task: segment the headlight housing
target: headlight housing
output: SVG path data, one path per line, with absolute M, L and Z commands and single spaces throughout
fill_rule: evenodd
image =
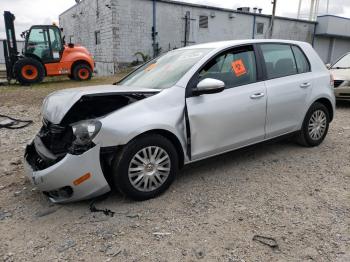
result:
M 72 129 L 74 137 L 75 135 L 75 139 L 73 142 L 74 145 L 81 146 L 85 146 L 90 144 L 95 136 L 97 135 L 100 130 L 102 125 L 100 121 L 96 120 L 84 120 L 86 121 L 82 121 L 72 124 Z

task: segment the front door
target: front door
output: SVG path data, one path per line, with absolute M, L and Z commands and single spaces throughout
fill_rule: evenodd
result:
M 220 80 L 225 83 L 225 90 L 221 93 L 196 96 L 190 96 L 186 99 L 191 135 L 191 152 L 192 160 L 196 160 L 261 141 L 265 138 L 266 105 L 267 101 L 265 83 L 260 81 L 260 67 L 258 71 L 255 55 L 254 47 L 249 45 L 232 49 L 218 55 L 204 66 L 195 77 L 197 83 L 206 78 L 211 78 Z

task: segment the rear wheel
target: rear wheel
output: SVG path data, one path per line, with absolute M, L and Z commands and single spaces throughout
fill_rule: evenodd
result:
M 92 76 L 92 72 L 91 67 L 85 64 L 79 64 L 75 66 L 73 70 L 73 76 L 75 80 L 80 81 L 90 80 Z
M 323 141 L 327 134 L 329 126 L 330 119 L 329 114 L 327 107 L 320 103 L 316 102 L 311 106 L 306 115 L 303 124 L 302 129 L 297 137 L 297 142 L 304 146 L 311 147 L 320 145 Z
M 166 190 L 170 186 L 174 179 L 178 169 L 178 156 L 175 148 L 169 140 L 160 135 L 153 135 L 143 136 L 132 141 L 126 145 L 114 161 L 113 166 L 113 178 L 115 186 L 126 196 L 135 200 L 146 200 L 157 196 Z
M 17 61 L 14 66 L 14 72 L 19 83 L 23 85 L 38 83 L 42 82 L 45 73 L 43 64 L 42 63 L 35 59 L 31 58 L 24 58 Z

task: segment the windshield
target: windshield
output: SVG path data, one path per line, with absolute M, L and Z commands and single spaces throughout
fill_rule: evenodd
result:
M 346 55 L 337 61 L 332 67 L 332 68 L 337 69 L 343 69 L 350 68 L 350 53 Z
M 172 86 L 179 81 L 184 74 L 190 69 L 202 58 L 213 49 L 186 49 L 184 50 L 177 50 L 171 51 L 147 63 L 118 83 L 118 85 L 157 89 L 164 89 L 168 88 Z

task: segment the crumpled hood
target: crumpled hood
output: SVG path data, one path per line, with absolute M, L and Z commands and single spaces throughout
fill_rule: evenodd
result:
M 43 103 L 42 112 L 44 118 L 54 124 L 59 124 L 68 111 L 72 108 L 73 105 L 79 101 L 81 97 L 88 95 L 114 95 L 119 94 L 142 93 L 152 93 L 161 91 L 156 89 L 150 89 L 129 87 L 114 85 L 100 85 L 98 86 L 93 86 L 87 87 L 66 89 L 55 92 L 46 97 Z

